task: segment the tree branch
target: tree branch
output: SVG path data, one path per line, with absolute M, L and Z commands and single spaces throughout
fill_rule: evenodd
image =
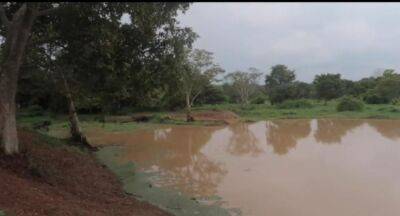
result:
M 191 102 L 190 102 L 193 107 L 193 104 L 195 100 L 200 94 L 202 92 L 200 89 L 192 98 Z
M 10 24 L 10 22 L 6 15 L 4 8 L 2 4 L 0 4 L 0 18 L 2 23 L 8 28 L 8 27 Z
M 59 7 L 55 7 L 39 11 L 37 14 L 37 16 L 44 16 L 52 14 L 57 12 L 61 10 L 62 9 L 66 8 L 66 6 L 57 6 Z

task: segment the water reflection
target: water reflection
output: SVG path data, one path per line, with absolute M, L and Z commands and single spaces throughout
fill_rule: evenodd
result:
M 245 123 L 237 123 L 232 125 L 231 124 L 228 128 L 232 133 L 232 134 L 229 139 L 229 142 L 227 146 L 227 151 L 232 154 L 240 156 L 241 155 L 245 155 L 256 156 L 263 152 L 263 151 L 259 146 L 260 141 L 255 135 L 253 131 L 250 127 L 252 125 Z
M 368 123 L 369 125 L 373 127 L 383 136 L 390 139 L 395 140 L 400 138 L 400 121 L 396 120 L 370 120 Z
M 273 121 L 268 121 L 266 124 L 267 129 L 266 132 L 266 136 L 267 144 L 273 146 L 274 153 L 281 155 L 288 153 L 290 149 L 295 147 L 299 139 L 307 137 L 311 131 L 310 120 L 275 120 Z
M 343 119 L 318 119 L 317 122 L 317 129 L 314 136 L 317 142 L 324 144 L 337 144 L 341 143 L 342 137 L 351 130 L 363 124 L 363 120 Z
M 199 129 L 195 127 L 175 127 L 173 128 L 151 130 L 133 134 L 130 140 L 134 141 L 136 145 L 127 145 L 123 155 L 122 160 L 127 161 L 134 159 L 138 163 L 145 167 L 157 166 L 159 170 L 164 175 L 169 177 L 160 179 L 160 184 L 168 186 L 178 187 L 182 189 L 187 193 L 196 195 L 205 196 L 215 193 L 216 188 L 222 177 L 226 172 L 222 164 L 214 161 L 210 161 L 205 154 L 201 152 L 202 147 L 209 141 L 213 133 L 220 128 L 216 127 L 210 127 Z
M 329 216 L 344 215 L 360 216 L 369 215 L 400 215 L 400 173 L 396 171 L 400 162 L 400 144 L 400 121 L 374 120 L 317 119 L 319 120 L 285 120 L 263 121 L 249 124 L 240 123 L 222 127 L 180 126 L 120 133 L 105 133 L 89 134 L 90 138 L 96 137 L 98 144 L 123 144 L 125 148 L 121 161 L 132 161 L 145 170 L 158 170 L 162 174 L 157 182 L 164 186 L 174 187 L 191 196 L 220 196 L 222 205 L 231 208 L 240 208 L 244 215 L 310 216 L 319 215 Z M 324 145 L 336 143 L 340 145 Z

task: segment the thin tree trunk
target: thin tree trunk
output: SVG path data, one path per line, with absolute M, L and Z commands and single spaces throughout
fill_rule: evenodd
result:
M 63 82 L 65 94 L 66 97 L 68 102 L 69 115 L 70 131 L 72 140 L 78 142 L 84 146 L 90 149 L 94 149 L 95 148 L 91 147 L 87 140 L 86 136 L 84 135 L 80 127 L 80 123 L 76 110 L 71 92 L 67 81 L 62 72 L 60 72 L 61 77 Z
M 17 90 L 19 72 L 25 52 L 26 45 L 30 35 L 35 15 L 32 10 L 27 8 L 25 3 L 14 15 L 12 21 L 6 26 L 7 32 L 5 39 L 5 45 L 2 51 L 3 57 L 0 64 L 0 130 L 1 144 L 5 154 L 14 154 L 19 152 L 19 147 L 16 124 L 16 107 L 15 98 Z
M 190 96 L 187 92 L 186 97 L 186 120 L 187 122 L 191 122 L 195 120 L 194 119 L 192 115 L 191 114 L 191 105 Z

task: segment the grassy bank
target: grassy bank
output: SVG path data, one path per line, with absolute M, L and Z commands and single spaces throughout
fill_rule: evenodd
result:
M 244 106 L 237 104 L 228 104 L 206 105 L 198 106 L 193 108 L 193 112 L 228 111 L 236 113 L 243 120 L 253 121 L 275 119 L 285 119 L 300 118 L 304 119 L 319 118 L 335 118 L 394 119 L 400 119 L 400 107 L 395 105 L 385 104 L 375 105 L 365 104 L 364 109 L 360 111 L 352 111 L 338 112 L 336 109 L 337 101 L 330 101 L 327 103 L 315 101 L 311 101 L 311 107 L 295 108 L 284 108 L 267 104 L 251 104 Z M 126 123 L 110 122 L 102 122 L 98 120 L 104 116 L 98 115 L 80 115 L 81 122 L 81 126 L 85 132 L 92 129 L 99 129 L 107 131 L 130 131 L 141 128 L 153 127 L 162 124 L 184 125 L 185 124 L 200 125 L 221 124 L 221 121 L 197 121 L 188 123 L 182 119 L 169 118 L 169 112 L 152 112 L 148 113 L 153 117 L 147 123 L 125 122 Z M 32 115 L 28 113 L 21 113 L 17 119 L 19 125 L 32 128 L 37 124 L 44 121 L 52 121 L 47 134 L 53 136 L 60 137 L 64 137 L 68 136 L 68 124 L 66 115 L 57 115 L 45 113 L 41 115 Z M 132 113 L 128 113 L 124 114 L 129 117 Z M 183 114 L 183 111 L 174 113 Z
M 323 118 L 377 119 L 400 119 L 400 106 L 388 104 L 372 105 L 366 103 L 361 111 L 350 111 L 338 112 L 336 108 L 338 101 L 330 101 L 327 103 L 311 100 L 309 105 L 306 107 L 293 108 L 280 105 L 275 106 L 267 104 L 251 104 L 244 106 L 237 104 L 226 104 L 206 105 L 198 106 L 193 108 L 194 113 L 214 113 L 229 111 L 237 114 L 242 121 L 254 121 L 274 119 L 294 119 L 298 118 L 302 119 Z M 167 124 L 171 125 L 182 125 L 186 124 L 197 125 L 204 125 L 221 124 L 220 118 L 213 121 L 203 121 L 187 122 L 182 118 L 171 118 L 171 116 L 184 116 L 184 110 L 173 113 L 169 112 L 147 112 L 151 117 L 149 121 L 145 123 L 139 123 L 131 121 L 123 122 L 109 122 L 99 121 L 105 116 L 92 114 L 90 115 L 80 115 L 82 129 L 85 133 L 92 130 L 112 132 L 132 131 L 138 129 L 152 128 Z M 69 137 L 69 130 L 68 119 L 66 115 L 57 115 L 46 113 L 41 113 L 41 115 L 34 114 L 27 112 L 20 112 L 17 118 L 18 125 L 33 129 L 32 128 L 44 121 L 52 121 L 47 130 L 40 129 L 39 131 L 47 135 L 60 138 L 65 138 Z M 126 112 L 124 116 L 116 116 L 116 118 L 124 117 L 129 118 L 133 114 L 139 114 Z
M 277 119 L 300 118 L 304 118 L 308 119 L 315 118 L 366 118 L 389 119 L 400 119 L 400 107 L 387 104 L 381 104 L 377 105 L 365 104 L 363 111 L 352 111 L 338 112 L 336 109 L 337 101 L 330 101 L 325 104 L 324 102 L 312 101 L 312 106 L 305 108 L 279 108 L 279 106 L 275 106 L 263 104 L 252 104 L 243 106 L 238 104 L 204 105 L 193 109 L 197 111 L 211 110 L 218 111 L 228 110 L 237 113 L 243 120 L 262 120 Z

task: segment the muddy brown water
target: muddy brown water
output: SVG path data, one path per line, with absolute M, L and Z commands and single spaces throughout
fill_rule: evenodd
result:
M 263 121 L 252 123 L 239 123 L 227 126 L 169 126 L 132 132 L 88 133 L 91 141 L 100 145 L 119 144 L 125 145 L 121 161 L 133 161 L 144 171 L 156 171 L 160 173 L 158 178 L 154 180 L 154 184 L 177 189 L 187 195 L 197 197 L 220 197 L 220 206 L 228 208 L 239 208 L 243 215 L 302 216 L 387 216 L 400 215 L 400 120 L 343 120 L 320 119 L 316 120 L 285 120 Z

